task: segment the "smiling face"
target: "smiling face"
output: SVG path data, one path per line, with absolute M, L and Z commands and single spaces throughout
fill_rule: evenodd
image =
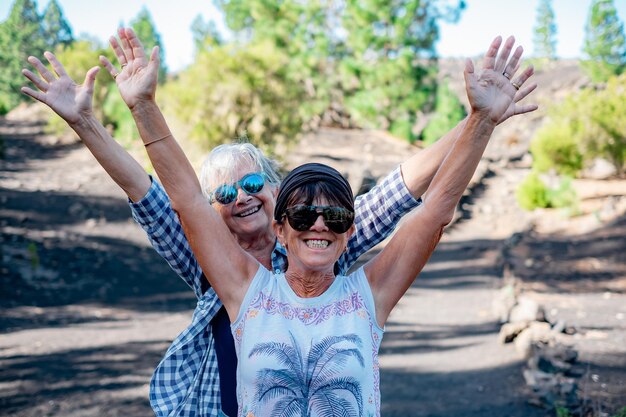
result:
M 279 240 L 288 251 L 289 269 L 297 269 L 301 271 L 322 272 L 333 273 L 334 265 L 346 248 L 348 240 L 354 231 L 354 224 L 346 233 L 336 233 L 330 230 L 325 224 L 321 214 L 308 230 L 300 231 L 293 229 L 287 220 L 283 219 L 282 223 L 274 222 L 274 230 Z M 312 201 L 313 205 L 325 206 L 331 205 L 325 197 L 317 197 Z M 307 203 L 303 201 L 297 203 Z
M 255 194 L 248 194 L 238 186 L 237 189 L 237 197 L 234 202 L 227 204 L 222 204 L 214 201 L 213 206 L 220 215 L 230 230 L 241 240 L 250 240 L 268 233 L 272 233 L 271 226 L 276 194 L 277 190 L 275 186 L 266 181 L 261 191 Z M 238 163 L 229 178 L 221 178 L 211 184 L 213 191 L 222 184 L 231 184 L 237 182 L 244 176 L 248 174 L 260 171 L 258 167 L 247 161 Z

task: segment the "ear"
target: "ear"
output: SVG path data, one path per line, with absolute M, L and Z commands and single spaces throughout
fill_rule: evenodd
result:
M 282 243 L 286 242 L 285 231 L 285 227 L 284 223 L 280 223 L 273 219 L 272 223 L 272 227 L 277 238 L 280 243 L 286 248 L 286 245 Z

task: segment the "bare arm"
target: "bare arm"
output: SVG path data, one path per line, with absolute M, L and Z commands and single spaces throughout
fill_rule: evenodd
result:
M 93 67 L 86 74 L 84 83 L 80 85 L 76 84 L 69 76 L 62 65 L 51 52 L 45 52 L 44 55 L 50 63 L 56 74 L 49 71 L 40 60 L 34 57 L 29 57 L 28 61 L 36 68 L 40 76 L 24 68 L 22 72 L 25 77 L 32 81 L 39 91 L 26 87 L 21 88 L 23 93 L 45 104 L 66 121 L 70 127 L 74 130 L 107 173 L 126 193 L 131 200 L 137 201 L 145 195 L 151 185 L 150 178 L 144 170 L 111 136 L 98 120 L 94 116 L 92 110 L 92 100 L 94 83 L 99 67 Z
M 517 89 L 501 73 L 505 70 L 512 75 L 523 52 L 519 46 L 509 62 L 510 48 L 505 48 L 495 60 L 502 41 L 498 36 L 487 53 L 482 73 L 477 77 L 471 61 L 467 61 L 465 71 L 466 88 L 471 107 L 471 111 L 459 137 L 436 173 L 425 195 L 423 205 L 410 216 L 382 252 L 365 266 L 365 271 L 371 286 L 376 305 L 377 319 L 380 325 L 384 324 L 390 312 L 428 260 L 442 235 L 443 229 L 451 220 L 456 206 L 482 156 L 494 128 L 514 98 Z M 524 74 L 514 80 L 520 86 Z
M 250 282 L 259 268 L 259 263 L 239 246 L 219 215 L 202 195 L 200 184 L 193 168 L 172 134 L 155 100 L 158 69 L 158 48 L 154 48 L 149 60 L 145 56 L 142 45 L 131 29 L 119 29 L 120 45 L 115 38 L 111 38 L 111 44 L 123 68 L 120 74 L 104 56 L 101 60 L 107 69 L 115 78 L 122 97 L 130 109 L 155 170 L 170 198 L 174 210 L 178 213 L 186 236 L 200 265 L 226 308 L 231 320 L 235 319 Z

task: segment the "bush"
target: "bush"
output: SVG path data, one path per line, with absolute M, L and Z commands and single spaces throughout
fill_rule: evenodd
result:
M 531 172 L 518 187 L 516 191 L 516 198 L 520 207 L 526 210 L 533 210 L 536 208 L 545 208 L 549 206 L 548 201 L 548 192 L 547 188 L 539 176 L 537 172 Z
M 533 156 L 533 168 L 539 172 L 546 172 L 552 169 L 556 170 L 560 174 L 575 176 L 583 167 L 583 155 L 580 148 L 580 144 L 575 132 L 572 124 L 565 118 L 560 118 L 545 125 L 537 132 L 530 145 L 530 150 Z
M 578 204 L 578 196 L 573 186 L 571 177 L 563 177 L 555 188 L 548 187 L 543 181 L 538 173 L 533 170 L 518 187 L 516 194 L 516 198 L 520 207 L 526 210 L 533 210 L 537 208 L 562 208 L 576 211 Z
M 187 127 L 189 138 L 206 150 L 222 143 L 227 142 L 247 133 L 253 143 L 271 151 L 272 146 L 278 141 L 286 141 L 293 138 L 301 129 L 302 119 L 299 109 L 304 97 L 303 90 L 296 84 L 290 81 L 286 69 L 289 58 L 269 44 L 249 45 L 244 49 L 233 46 L 219 46 L 199 52 L 195 63 L 179 74 L 178 78 L 165 84 L 160 96 L 164 111 L 172 115 Z
M 604 89 L 587 89 L 571 96 L 561 104 L 550 109 L 550 119 L 536 134 L 531 143 L 531 152 L 534 158 L 533 168 L 541 173 L 553 169 L 562 174 L 570 176 L 576 176 L 586 163 L 598 157 L 608 160 L 614 165 L 618 174 L 623 175 L 626 158 L 626 73 L 620 76 L 611 78 Z

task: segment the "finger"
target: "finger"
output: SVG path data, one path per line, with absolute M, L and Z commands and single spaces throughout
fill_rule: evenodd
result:
M 63 76 L 67 76 L 69 77 L 65 70 L 63 66 L 58 60 L 54 54 L 50 52 L 44 52 L 44 55 L 51 65 L 56 74 L 60 77 Z
M 538 109 L 538 105 L 534 104 L 527 104 L 529 105 L 524 105 L 516 106 L 515 110 L 515 114 L 518 115 L 528 113 L 534 111 Z
M 151 53 L 150 60 L 157 63 L 158 64 L 160 64 L 159 47 L 160 46 L 154 46 Z
M 21 87 L 21 89 L 20 89 L 22 93 L 31 97 L 45 104 L 45 99 L 46 95 L 43 93 L 39 91 L 34 90 L 28 87 Z
M 118 33 L 123 50 L 127 60 L 126 63 L 131 62 L 134 58 L 133 49 L 128 39 L 126 31 L 124 28 L 119 28 Z
M 45 82 L 39 77 L 29 70 L 25 69 L 22 69 L 22 74 L 34 84 L 37 88 L 43 92 L 47 92 L 49 88 L 49 84 Z
M 527 96 L 533 91 L 537 88 L 537 84 L 534 83 L 530 85 L 520 89 L 516 94 L 514 98 L 514 100 L 516 103 L 522 100 Z
M 159 47 L 155 46 L 152 50 L 150 57 L 150 65 L 156 67 L 157 72 L 160 65 Z
M 127 59 L 123 50 L 120 44 L 115 37 L 111 36 L 109 40 L 111 46 L 121 66 L 127 64 Z
M 473 74 L 474 72 L 474 67 L 473 62 L 472 60 L 468 58 L 465 62 L 465 73 L 468 74 Z
M 56 78 L 46 67 L 38 58 L 31 56 L 26 60 L 34 67 L 35 67 L 43 79 L 45 80 L 49 83 L 55 80 L 56 80 Z
M 101 55 L 100 54 L 99 59 L 100 63 L 102 64 L 110 75 L 115 79 L 116 76 L 119 75 L 119 72 L 113 65 L 105 56 Z
M 511 80 L 511 85 L 512 84 L 519 90 L 520 87 L 532 76 L 534 72 L 534 68 L 532 66 L 528 66 L 516 79 Z
M 135 59 L 145 60 L 146 58 L 144 49 L 142 44 L 132 29 L 127 27 L 125 32 L 130 46 L 132 48 L 132 52 Z
M 492 42 L 485 56 L 483 64 L 483 69 L 494 69 L 496 56 L 501 44 L 502 40 L 501 36 L 497 36 Z
M 494 70 L 499 71 L 505 71 L 505 65 L 508 59 L 512 49 L 515 42 L 515 38 L 511 35 L 505 42 L 502 50 L 497 58 Z
M 88 70 L 86 74 L 84 82 L 84 86 L 86 87 L 88 93 L 91 94 L 93 93 L 95 82 L 96 77 L 100 69 L 100 67 L 96 66 Z
M 523 46 L 518 46 L 513 54 L 510 61 L 506 65 L 503 71 L 510 75 L 509 79 L 513 78 L 514 74 L 515 74 L 519 67 L 521 57 L 523 53 Z

